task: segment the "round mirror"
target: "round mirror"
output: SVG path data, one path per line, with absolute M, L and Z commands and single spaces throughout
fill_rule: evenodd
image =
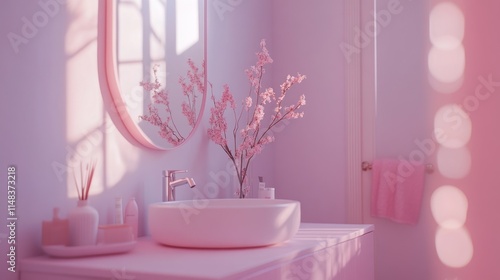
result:
M 206 99 L 206 15 L 206 0 L 118 0 L 114 1 L 105 1 L 106 30 L 105 35 L 106 39 L 105 48 L 107 81 L 116 108 L 124 124 L 133 137 L 144 146 L 160 150 L 172 149 L 186 142 L 199 124 Z

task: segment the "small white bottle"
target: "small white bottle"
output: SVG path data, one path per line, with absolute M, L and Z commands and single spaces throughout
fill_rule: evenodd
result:
M 132 228 L 133 236 L 134 240 L 136 240 L 138 236 L 138 206 L 136 202 L 135 197 L 132 197 L 127 204 L 125 210 L 125 224 L 130 225 Z
M 275 188 L 265 188 L 265 189 L 261 191 L 261 193 L 262 197 L 260 198 L 269 199 L 275 199 Z
M 265 198 L 265 194 L 264 192 L 266 188 L 265 186 L 265 182 L 263 181 L 263 177 L 261 176 L 259 176 L 258 193 L 258 198 Z
M 122 198 L 120 197 L 116 197 L 115 200 L 115 224 L 123 224 L 123 215 Z

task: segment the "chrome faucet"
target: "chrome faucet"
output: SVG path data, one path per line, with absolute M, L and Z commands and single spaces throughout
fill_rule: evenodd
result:
M 184 173 L 188 170 L 164 170 L 163 173 L 162 202 L 171 201 L 175 201 L 175 188 L 182 185 L 187 184 L 191 188 L 195 187 L 196 184 L 193 178 L 188 178 L 188 177 L 180 179 L 175 179 L 175 174 L 180 173 Z

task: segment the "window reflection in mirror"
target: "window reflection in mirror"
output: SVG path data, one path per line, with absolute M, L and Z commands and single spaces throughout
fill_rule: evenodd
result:
M 112 65 L 107 65 L 107 72 L 115 71 L 114 75 L 108 74 L 108 81 L 112 83 L 110 76 L 115 76 L 116 88 L 110 87 L 115 103 L 127 128 L 138 141 L 147 147 L 159 149 L 171 149 L 185 142 L 194 130 L 201 116 L 205 99 L 204 90 L 193 89 L 194 96 L 185 97 L 179 79 L 184 78 L 186 83 L 190 83 L 188 71 L 192 70 L 188 63 L 190 59 L 200 72 L 204 71 L 205 51 L 205 0 L 116 0 L 118 1 L 107 1 L 107 36 L 112 36 L 114 40 L 111 46 L 107 43 L 107 56 L 113 57 Z M 190 122 L 183 109 L 182 102 L 189 102 L 196 118 L 194 122 Z M 165 132 L 165 122 L 170 118 L 169 129 L 175 129 L 177 143 L 170 141 Z M 169 101 L 162 104 L 154 104 L 154 92 L 166 93 Z M 144 82 L 157 82 L 162 85 L 154 90 L 148 91 L 139 83 Z M 152 113 L 156 109 L 163 125 L 151 121 Z M 203 74 L 200 81 L 205 85 L 207 76 Z M 153 111 L 148 107 L 153 103 Z M 109 57 L 106 64 L 111 63 Z M 156 76 L 152 70 L 156 68 Z

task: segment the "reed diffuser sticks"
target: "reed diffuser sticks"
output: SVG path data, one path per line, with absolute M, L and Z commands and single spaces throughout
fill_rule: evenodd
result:
M 87 200 L 93 177 L 97 161 L 91 160 L 90 165 L 87 163 L 84 170 L 82 161 L 81 163 L 80 161 L 80 183 L 79 185 L 77 179 L 76 175 L 76 172 L 73 172 L 73 176 L 79 200 Z M 86 174 L 83 174 L 85 170 Z

